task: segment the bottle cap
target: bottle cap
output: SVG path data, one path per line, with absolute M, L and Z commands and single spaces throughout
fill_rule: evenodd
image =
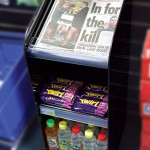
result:
M 72 131 L 74 134 L 78 134 L 80 131 L 80 127 L 78 126 L 74 126 L 72 127 Z
M 77 127 L 78 126 L 81 126 L 82 123 L 80 122 L 76 122 Z
M 101 131 L 106 132 L 107 130 L 107 128 L 101 127 Z
M 60 121 L 59 124 L 59 128 L 62 130 L 66 130 L 67 126 L 67 125 L 66 121 Z
M 93 136 L 93 131 L 91 129 L 87 129 L 86 131 L 85 129 L 85 137 L 91 139 Z
M 46 125 L 49 127 L 54 127 L 55 123 L 53 119 L 49 119 L 46 121 Z
M 99 133 L 98 136 L 98 140 L 103 141 L 107 140 L 106 139 L 106 134 L 104 133 Z
M 93 128 L 95 126 L 92 124 L 88 124 L 89 127 Z

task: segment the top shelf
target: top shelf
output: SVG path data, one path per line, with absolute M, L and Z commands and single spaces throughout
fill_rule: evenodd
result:
M 28 51 L 28 55 L 29 53 L 30 57 L 42 59 L 55 61 L 60 62 L 74 64 L 86 66 L 100 68 L 104 69 L 108 69 L 108 58 L 99 58 L 88 56 L 84 56 L 82 53 L 82 55 L 78 53 L 74 53 L 67 51 L 69 52 L 64 53 L 60 52 L 62 53 L 57 52 L 57 53 L 53 51 L 49 51 L 45 49 L 35 48 L 29 48 Z
M 42 59 L 50 60 L 67 63 L 99 68 L 108 69 L 108 64 L 114 36 L 119 18 L 122 5 L 124 0 L 114 1 L 109 3 L 105 1 L 100 2 L 95 0 L 91 0 L 85 3 L 83 1 L 83 6 L 77 2 L 73 4 L 71 0 L 66 1 L 66 6 L 69 6 L 71 3 L 71 10 L 60 5 L 59 1 L 53 0 L 55 1 L 44 1 L 41 6 L 39 10 L 35 15 L 26 33 L 25 47 L 27 52 L 28 52 L 29 56 Z M 56 12 L 61 8 L 62 9 L 58 16 Z M 112 25 L 112 19 L 114 23 Z

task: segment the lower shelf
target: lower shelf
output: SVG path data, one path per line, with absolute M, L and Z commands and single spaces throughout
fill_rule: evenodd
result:
M 87 115 L 79 113 L 69 110 L 61 108 L 56 107 L 43 104 L 39 105 L 41 115 L 42 114 L 56 117 L 63 118 L 70 120 L 72 120 L 85 123 L 88 124 L 92 124 L 96 126 L 103 127 L 107 128 L 108 126 L 108 121 L 109 120 L 98 117 L 90 115 Z

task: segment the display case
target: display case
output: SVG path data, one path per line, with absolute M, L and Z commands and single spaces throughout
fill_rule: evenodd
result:
M 103 117 L 92 115 L 86 113 L 80 113 L 73 110 L 69 110 L 65 108 L 60 107 L 46 104 L 42 103 L 40 99 L 41 91 L 37 100 L 39 107 L 39 113 L 47 115 L 82 122 L 88 124 L 92 124 L 96 126 L 108 128 L 108 146 L 110 150 L 114 150 L 118 149 L 125 123 L 126 115 L 126 110 L 127 102 L 122 100 L 127 94 L 127 88 L 117 86 L 116 82 L 114 78 L 117 74 L 114 70 L 117 66 L 115 63 L 120 60 L 114 56 L 112 51 L 116 51 L 115 47 L 115 43 L 112 35 L 109 35 L 109 49 L 106 53 L 96 54 L 85 52 L 87 53 L 78 52 L 69 50 L 69 48 L 59 47 L 57 45 L 53 45 L 50 40 L 50 45 L 47 40 L 44 44 L 37 43 L 46 40 L 41 38 L 42 32 L 46 26 L 48 16 L 51 17 L 50 12 L 54 12 L 56 6 L 58 1 L 53 1 L 55 2 L 45 0 L 41 6 L 38 12 L 33 19 L 34 22 L 29 26 L 26 38 L 25 45 L 25 51 L 28 65 L 31 77 L 32 77 L 32 74 L 37 74 L 42 78 L 44 83 L 48 83 L 51 77 L 58 78 L 62 78 L 71 80 L 82 81 L 85 83 L 98 84 L 108 87 L 108 109 L 107 116 Z M 106 9 L 105 6 L 111 5 L 111 3 L 103 2 L 102 7 L 100 2 L 92 1 L 90 6 L 91 10 L 97 2 L 97 7 L 101 7 Z M 111 8 L 120 10 L 117 15 L 119 15 L 121 10 L 123 1 L 119 1 L 116 5 L 113 3 Z M 117 81 L 122 83 L 122 76 L 118 75 Z M 110 33 L 114 35 L 115 31 L 104 31 L 103 33 Z M 107 14 L 106 18 L 110 18 L 115 14 Z M 125 67 L 123 63 L 120 63 L 120 68 Z M 108 36 L 102 38 L 105 41 Z M 61 41 L 54 41 L 58 44 Z M 118 26 L 120 25 L 120 21 L 118 21 Z M 117 28 L 116 32 L 120 29 Z M 102 21 L 106 22 L 108 21 L 104 20 Z M 120 96 L 116 95 L 120 93 Z M 114 36 L 116 37 L 117 32 Z M 103 30 L 100 28 L 101 32 Z M 122 58 L 119 59 L 122 61 Z M 85 42 L 85 44 L 89 44 Z M 80 42 L 78 46 L 81 44 Z M 81 37 L 82 35 L 78 36 Z
M 108 113 L 107 118 L 104 118 L 77 112 L 71 110 L 41 103 L 39 97 L 36 97 L 39 110 L 39 113 L 49 116 L 53 116 L 85 123 L 91 123 L 97 126 L 106 127 L 108 128 L 108 146 L 110 150 L 116 150 L 118 149 L 123 150 L 129 149 L 136 150 L 140 148 L 141 132 L 141 119 L 139 113 L 139 88 L 140 76 L 141 54 L 147 29 L 149 28 L 149 16 L 144 14 L 149 14 L 149 2 L 146 0 L 141 1 L 137 0 L 125 0 L 121 10 L 118 23 L 112 42 L 110 53 L 108 59 L 92 59 L 92 55 L 88 57 L 79 53 L 75 55 L 71 53 L 64 53 L 58 49 L 56 53 L 53 48 L 53 53 L 49 53 L 46 47 L 41 50 L 39 46 L 35 46 L 36 41 L 40 40 L 38 36 L 46 19 L 54 4 L 54 1 L 50 1 L 44 0 L 39 9 L 35 14 L 27 30 L 25 44 L 25 52 L 30 73 L 30 77 L 33 74 L 38 74 L 42 78 L 44 83 L 48 81 L 52 75 L 52 77 L 60 77 L 75 80 L 83 81 L 88 83 L 101 84 L 108 87 L 108 94 L 109 98 L 108 105 Z M 144 136 L 142 141 L 145 141 Z

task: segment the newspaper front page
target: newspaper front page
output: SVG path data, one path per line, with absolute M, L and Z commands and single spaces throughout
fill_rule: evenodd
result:
M 85 56 L 83 57 L 89 56 L 95 58 L 104 58 L 102 59 L 108 58 L 111 49 L 113 38 L 116 28 L 121 9 L 124 0 L 65 0 L 56 0 L 51 10 L 35 44 L 36 47 L 45 49 L 51 53 L 65 53 L 70 52 L 73 54 L 79 54 Z

